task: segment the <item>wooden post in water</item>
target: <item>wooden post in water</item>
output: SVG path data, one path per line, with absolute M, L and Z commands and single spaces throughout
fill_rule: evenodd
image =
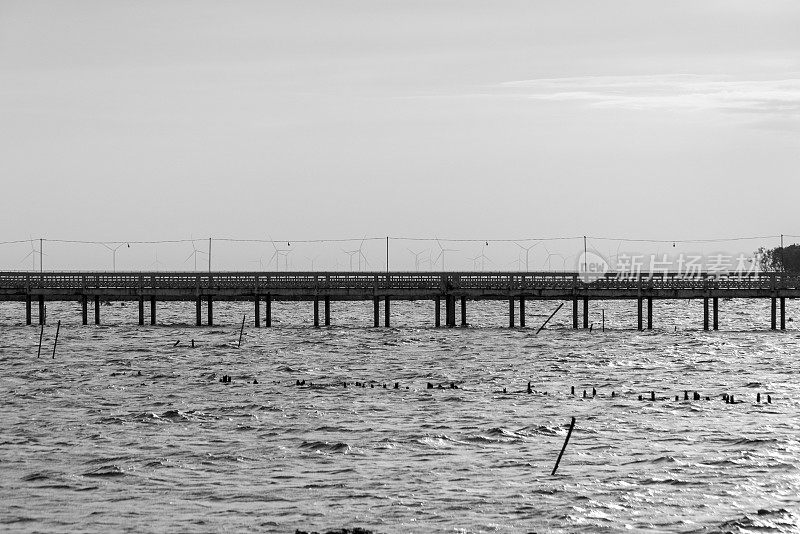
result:
M 39 341 L 37 354 L 37 358 L 39 358 L 40 357 L 42 341 L 43 337 L 44 323 L 40 323 L 41 326 L 40 331 L 40 336 Z
M 373 303 L 374 327 L 378 327 L 379 325 L 379 297 L 375 296 L 374 298 L 373 296 Z
M 441 299 L 438 295 L 434 300 L 435 304 L 435 327 L 438 328 L 441 326 Z
M 100 297 L 99 295 L 95 295 L 94 300 L 94 321 L 95 325 L 100 325 Z
M 781 331 L 786 329 L 785 322 L 785 297 L 780 297 L 780 327 Z
M 57 329 L 53 348 L 52 359 L 54 359 L 55 358 L 56 350 L 60 329 L 60 319 L 57 323 Z
M 208 320 L 208 326 L 213 326 L 213 299 L 212 295 L 208 295 L 208 302 L 207 304 L 208 308 L 207 312 Z
M 143 326 L 144 324 L 144 297 L 140 294 L 138 301 L 138 322 L 139 326 Z
M 31 297 L 30 295 L 26 295 L 26 325 L 31 325 L 32 323 L 32 306 Z
M 242 339 L 244 326 L 245 324 L 246 316 L 243 316 L 243 318 L 241 326 L 239 339 L 238 344 L 239 349 L 241 346 Z
M 313 307 L 314 323 L 314 327 L 317 328 L 319 327 L 319 299 L 315 296 L 313 300 Z
M 514 299 L 513 297 L 509 299 L 509 328 L 515 328 L 515 312 Z
M 467 297 L 464 296 L 460 297 L 461 311 L 461 327 L 466 327 L 468 326 L 467 319 L 467 311 L 466 298 Z
M 653 298 L 648 296 L 647 301 L 647 329 L 652 331 L 653 325 L 653 312 L 652 314 L 653 306 Z
M 272 327 L 272 301 L 271 294 L 267 294 L 265 301 L 265 327 Z
M 578 301 L 577 297 L 573 297 L 573 329 L 577 329 L 578 327 Z
M 156 298 L 155 296 L 151 296 L 150 301 L 150 324 L 155 326 L 156 322 Z
M 43 295 L 39 295 L 38 299 L 39 311 L 39 324 L 43 324 L 42 325 L 46 323 L 46 314 L 45 310 L 44 297 Z
M 588 324 L 589 306 L 589 301 L 588 297 L 584 297 L 583 300 L 583 328 L 586 329 L 590 326 Z
M 555 465 L 551 474 L 551 477 L 555 475 L 569 440 L 574 427 L 575 421 L 575 417 L 571 417 L 571 421 L 566 438 L 558 457 Z
M 519 319 L 520 326 L 521 328 L 525 328 L 525 300 L 524 296 L 520 296 L 519 303 Z
M 703 322 L 703 329 L 708 332 L 709 328 L 709 301 L 708 297 L 704 297 L 703 300 L 704 317 Z
M 324 326 L 331 326 L 330 309 L 331 308 L 330 303 L 331 303 L 330 296 L 325 296 L 324 299 Z
M 199 296 L 197 296 L 195 301 L 196 313 L 196 326 L 199 326 L 198 327 L 202 325 L 202 298 Z
M 82 325 L 88 325 L 88 297 L 84 294 L 81 298 L 81 309 Z
M 255 328 L 259 328 L 261 320 L 260 319 L 260 298 L 257 294 L 254 299 L 254 322 Z
M 390 303 L 391 301 L 389 296 L 387 295 L 384 300 L 384 306 L 385 304 L 384 311 L 384 326 L 388 328 L 389 326 L 390 328 Z

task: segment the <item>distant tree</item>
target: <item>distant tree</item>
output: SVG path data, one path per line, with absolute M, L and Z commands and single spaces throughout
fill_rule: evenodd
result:
M 783 271 L 795 273 L 800 273 L 800 245 L 795 244 L 784 247 L 777 247 L 770 249 L 763 247 L 759 248 L 755 253 L 758 257 L 761 270 L 766 271 Z

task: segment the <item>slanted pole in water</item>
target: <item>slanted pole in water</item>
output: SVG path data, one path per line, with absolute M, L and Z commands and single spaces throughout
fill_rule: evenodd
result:
M 40 323 L 41 327 L 40 328 L 40 335 L 38 347 L 37 358 L 40 357 L 42 341 L 43 337 L 44 325 L 44 323 Z
M 551 477 L 555 475 L 569 440 L 574 427 L 575 421 L 575 417 L 572 417 L 569 429 L 564 443 L 558 457 L 555 465 L 551 474 Z
M 56 354 L 56 350 L 60 329 L 60 319 L 57 323 L 57 329 L 53 348 L 52 359 L 54 359 Z
M 545 321 L 538 329 L 535 334 L 537 334 L 541 331 L 557 312 L 564 306 L 563 302 L 559 304 L 559 305 L 550 315 Z
M 245 324 L 246 316 L 243 316 L 242 324 L 241 325 L 240 334 L 238 342 L 238 346 L 240 349 L 242 340 L 244 326 Z

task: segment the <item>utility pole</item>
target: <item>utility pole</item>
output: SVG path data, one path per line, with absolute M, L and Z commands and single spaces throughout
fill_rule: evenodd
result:
M 43 238 L 40 238 L 40 272 L 43 272 Z
M 784 245 L 783 234 L 780 235 L 781 245 L 781 270 L 785 272 L 785 262 Z
M 212 239 L 213 238 L 209 237 L 208 254 L 208 269 L 210 274 L 211 272 L 211 268 L 212 262 L 211 258 L 212 244 Z
M 388 273 L 390 269 L 389 264 L 389 238 L 387 235 L 386 240 L 386 269 L 387 273 Z
M 584 244 L 584 273 L 588 272 L 587 271 L 587 240 L 586 236 L 583 236 Z

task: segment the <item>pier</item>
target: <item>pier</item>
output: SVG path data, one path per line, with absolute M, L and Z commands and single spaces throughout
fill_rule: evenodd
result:
M 508 324 L 510 328 L 525 327 L 525 306 L 527 300 L 547 300 L 572 302 L 572 328 L 588 328 L 590 302 L 608 300 L 633 300 L 637 302 L 638 326 L 640 330 L 653 328 L 654 301 L 668 299 L 703 299 L 703 329 L 718 329 L 719 300 L 733 298 L 771 299 L 770 329 L 785 329 L 786 298 L 800 298 L 800 275 L 775 272 L 753 273 L 702 273 L 690 275 L 678 273 L 639 274 L 607 273 L 586 278 L 581 273 L 569 272 L 199 272 L 0 272 L 0 301 L 24 302 L 26 324 L 32 324 L 32 303 L 38 303 L 38 324 L 45 324 L 45 301 L 77 301 L 81 303 L 82 323 L 88 324 L 90 302 L 93 309 L 93 324 L 101 323 L 100 303 L 111 301 L 138 301 L 138 324 L 145 325 L 145 307 L 149 302 L 149 324 L 157 325 L 157 303 L 163 301 L 195 302 L 195 325 L 203 326 L 203 304 L 207 325 L 213 325 L 213 306 L 215 301 L 242 301 L 254 303 L 254 326 L 272 326 L 272 301 L 304 301 L 312 303 L 309 324 L 330 326 L 334 303 L 338 301 L 369 300 L 373 302 L 372 326 L 391 326 L 391 302 L 397 300 L 430 300 L 433 304 L 432 323 L 436 326 L 456 327 L 467 326 L 468 302 L 482 300 L 508 301 Z

